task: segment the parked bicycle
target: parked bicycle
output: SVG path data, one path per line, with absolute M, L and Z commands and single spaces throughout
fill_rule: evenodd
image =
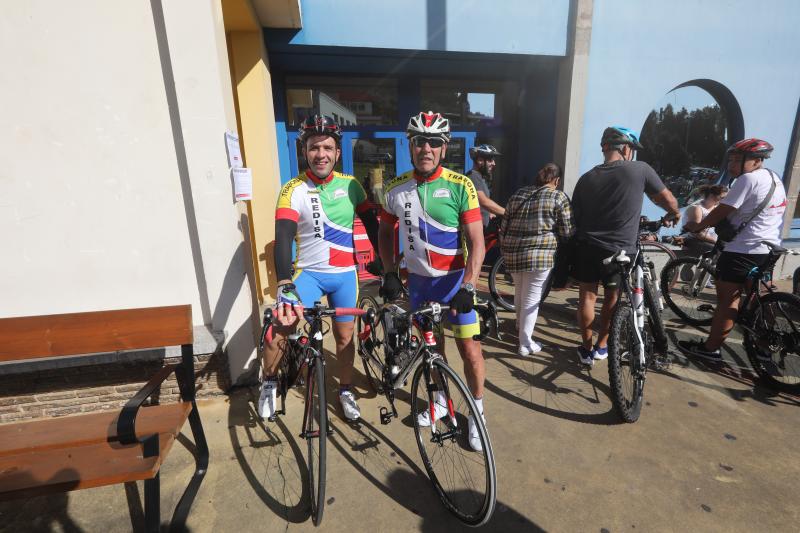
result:
M 663 325 L 657 287 L 653 275 L 654 265 L 646 256 L 640 240 L 635 254 L 632 258 L 622 250 L 603 261 L 605 265 L 615 264 L 621 273 L 620 297 L 612 318 L 608 344 L 608 366 L 613 405 L 623 420 L 630 423 L 637 421 L 641 412 L 646 374 L 649 367 L 658 369 L 667 364 L 668 339 Z M 661 227 L 662 221 L 649 221 L 645 219 L 639 224 L 646 229 Z
M 713 249 L 696 257 L 687 256 L 671 260 L 664 266 L 660 278 L 661 293 L 668 306 L 681 320 L 690 325 L 699 326 L 705 326 L 710 324 L 716 307 L 716 290 L 714 284 L 716 273 L 716 263 L 725 243 L 718 242 Z
M 303 328 L 304 334 L 297 333 L 289 335 L 281 347 L 281 357 L 278 369 L 278 388 L 277 393 L 281 401 L 281 407 L 269 420 L 274 421 L 278 415 L 282 415 L 286 413 L 285 400 L 289 389 L 296 386 L 305 386 L 304 410 L 301 436 L 307 442 L 307 479 L 310 492 L 311 515 L 314 524 L 319 525 L 322 519 L 325 500 L 326 470 L 326 439 L 333 433 L 328 425 L 327 414 L 325 380 L 325 371 L 326 365 L 322 347 L 322 338 L 331 328 L 323 321 L 324 317 L 363 315 L 366 310 L 347 308 L 328 308 L 317 301 L 313 307 L 305 308 L 303 312 L 306 322 Z M 271 307 L 264 311 L 259 350 L 263 351 L 265 342 L 271 342 L 273 314 Z
M 778 260 L 786 254 L 800 255 L 800 253 L 766 241 L 761 242 L 771 249 L 764 267 L 755 267 L 748 273 L 744 292 L 739 302 L 738 312 L 735 322 L 743 331 L 743 343 L 751 366 L 760 379 L 771 388 L 795 393 L 800 392 L 800 297 L 794 294 L 777 291 L 772 282 L 772 271 Z M 701 287 L 704 279 L 715 279 L 715 258 L 720 251 L 716 248 L 706 262 L 695 258 L 695 272 L 690 283 L 696 282 Z M 704 313 L 713 313 L 713 304 L 697 303 L 696 308 Z M 704 317 L 702 324 L 711 323 L 711 317 Z M 681 292 L 672 287 L 669 293 L 674 294 Z
M 399 415 L 395 405 L 395 391 L 406 384 L 409 376 L 413 375 L 411 387 L 411 419 L 420 454 L 432 484 L 446 508 L 467 525 L 481 526 L 491 518 L 496 502 L 496 469 L 491 443 L 485 425 L 467 386 L 436 350 L 437 340 L 436 330 L 447 307 L 436 303 L 427 304 L 411 313 L 393 304 L 379 305 L 371 296 L 362 298 L 360 305 L 366 312 L 357 321 L 358 352 L 363 361 L 370 385 L 376 393 L 384 394 L 391 408 L 380 407 L 380 423 L 387 424 Z M 496 311 L 490 302 L 477 305 L 481 318 L 482 333 L 479 338 L 492 328 L 496 329 Z M 468 443 L 468 421 L 470 417 L 475 421 L 481 442 L 482 451 L 472 451 Z M 429 412 L 432 423 L 429 428 L 420 426 L 419 417 L 425 410 Z M 446 412 L 440 414 L 435 400 L 440 394 L 445 397 Z

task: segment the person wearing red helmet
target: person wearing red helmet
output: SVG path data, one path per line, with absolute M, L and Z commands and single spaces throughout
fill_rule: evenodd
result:
M 678 347 L 688 355 L 714 361 L 721 361 L 721 347 L 732 328 L 738 312 L 738 302 L 748 274 L 752 268 L 764 264 L 769 254 L 769 248 L 762 241 L 780 244 L 784 213 L 787 205 L 784 187 L 780 177 L 774 172 L 763 167 L 763 161 L 771 155 L 773 148 L 771 144 L 761 139 L 751 138 L 736 142 L 728 150 L 727 170 L 733 178 L 728 194 L 708 216 L 699 222 L 686 223 L 685 227 L 688 231 L 699 232 L 716 225 L 727 219 L 736 231 L 735 236 L 726 243 L 718 260 L 716 282 L 717 304 L 713 317 L 709 336 L 704 340 L 682 340 L 678 342 Z
M 261 418 L 269 418 L 275 413 L 276 397 L 276 375 L 280 357 L 279 344 L 283 337 L 293 332 L 301 316 L 304 302 L 311 305 L 325 294 L 331 307 L 356 307 L 358 288 L 353 233 L 354 216 L 360 216 L 373 246 L 377 248 L 377 221 L 369 208 L 366 192 L 354 177 L 335 172 L 334 168 L 341 155 L 341 130 L 333 118 L 323 115 L 315 115 L 304 120 L 299 132 L 299 140 L 308 169 L 285 184 L 279 194 L 276 213 L 274 260 L 278 283 L 275 336 L 265 349 L 263 364 L 264 377 L 258 407 Z M 354 324 L 352 315 L 334 318 L 333 329 L 339 362 L 340 402 L 346 419 L 353 420 L 360 418 L 360 411 L 350 386 L 355 352 L 353 341 Z M 293 239 L 297 245 L 297 257 L 293 266 L 291 260 Z

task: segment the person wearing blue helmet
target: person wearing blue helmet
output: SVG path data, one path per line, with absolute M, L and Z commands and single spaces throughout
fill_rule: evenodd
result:
M 577 349 L 581 363 L 591 366 L 595 360 L 607 358 L 607 343 L 612 314 L 618 298 L 619 275 L 613 265 L 603 265 L 603 260 L 622 249 L 632 256 L 635 252 L 644 194 L 648 195 L 653 202 L 666 211 L 665 225 L 673 225 L 680 217 L 677 201 L 653 169 L 646 163 L 633 160 L 635 151 L 642 148 L 637 132 L 624 127 L 612 126 L 604 130 L 600 144 L 605 161 L 582 175 L 573 192 L 572 206 L 576 225 L 576 249 L 571 275 L 579 284 L 579 299 L 577 319 L 583 342 Z M 593 343 L 593 327 L 599 281 L 603 284 L 604 294 L 599 323 L 597 341 Z

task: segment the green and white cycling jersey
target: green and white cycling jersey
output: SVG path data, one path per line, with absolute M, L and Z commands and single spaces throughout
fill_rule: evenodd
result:
M 400 240 L 403 244 L 405 258 L 409 272 L 423 276 L 438 277 L 456 271 L 463 270 L 465 266 L 466 248 L 460 226 L 481 220 L 481 216 L 475 186 L 469 178 L 440 166 L 433 175 L 426 179 L 417 176 L 412 170 L 397 177 L 386 185 L 384 206 L 381 216 L 382 220 L 392 224 L 399 221 Z
M 334 172 L 323 181 L 307 171 L 300 174 L 285 184 L 280 191 L 276 211 L 276 220 L 287 219 L 297 223 L 295 270 L 307 269 L 318 272 L 344 272 L 354 270 L 356 265 L 353 235 L 353 224 L 355 215 L 369 208 L 366 193 L 361 185 L 354 177 Z

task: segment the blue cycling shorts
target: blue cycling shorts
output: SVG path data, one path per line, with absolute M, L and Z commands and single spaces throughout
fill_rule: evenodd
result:
M 411 310 L 417 309 L 427 302 L 435 302 L 447 305 L 455 294 L 460 288 L 464 274 L 463 270 L 438 277 L 429 277 L 408 273 L 408 285 Z M 454 337 L 458 339 L 472 339 L 474 335 L 480 335 L 480 327 L 477 312 L 473 310 L 467 313 L 457 313 L 454 318 L 450 312 L 443 313 L 452 326 Z
M 329 307 L 344 307 L 353 308 L 357 307 L 358 291 L 358 274 L 355 269 L 347 272 L 327 273 L 304 270 L 295 271 L 293 279 L 297 293 L 305 307 L 311 307 L 316 302 L 321 302 L 322 296 L 326 294 Z M 354 320 L 353 315 L 333 317 L 336 322 L 350 322 Z

